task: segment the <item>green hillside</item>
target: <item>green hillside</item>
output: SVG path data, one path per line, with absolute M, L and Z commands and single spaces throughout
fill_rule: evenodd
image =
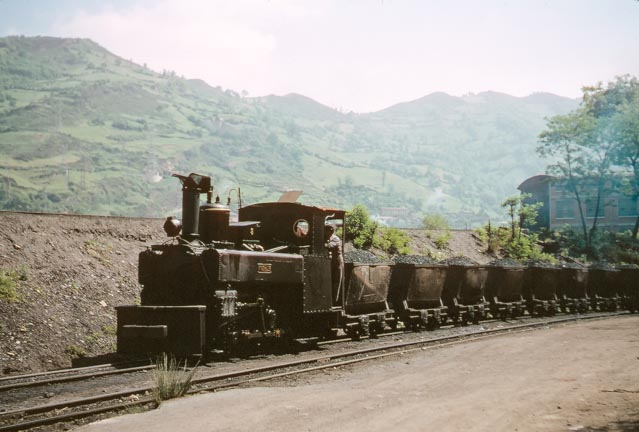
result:
M 303 189 L 302 202 L 349 208 L 360 201 L 376 213 L 383 207 L 408 207 L 414 219 L 401 222 L 412 225 L 427 211 L 445 212 L 458 227 L 502 214 L 498 203 L 526 177 L 543 171 L 543 163 L 535 156 L 536 136 L 544 127 L 544 118 L 576 108 L 577 101 L 541 93 L 522 99 L 492 92 L 456 98 L 439 92 L 371 114 L 340 113 L 301 95 L 244 98 L 232 91 L 210 86 L 200 80 L 186 80 L 169 71 L 158 73 L 113 55 L 90 40 L 37 37 L 0 37 L 0 209 L 147 216 L 175 214 L 180 204 L 179 187 L 169 173 L 201 172 L 212 176 L 219 194 L 226 196 L 231 187 L 241 186 L 244 203 L 275 199 L 286 189 Z

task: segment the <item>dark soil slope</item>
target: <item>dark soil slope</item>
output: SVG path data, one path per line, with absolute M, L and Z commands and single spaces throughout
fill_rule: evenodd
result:
M 95 357 L 115 351 L 115 306 L 139 301 L 139 286 L 137 282 L 137 256 L 147 245 L 164 240 L 161 220 L 106 217 L 31 214 L 0 212 L 0 284 L 5 284 L 0 299 L 0 370 L 3 374 L 44 370 L 70 366 L 74 359 Z

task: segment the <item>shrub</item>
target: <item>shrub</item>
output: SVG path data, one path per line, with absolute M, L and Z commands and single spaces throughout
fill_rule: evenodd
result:
M 84 348 L 81 347 L 76 345 L 69 345 L 65 350 L 65 352 L 74 358 L 78 358 L 85 357 L 87 354 Z
M 443 215 L 437 214 L 428 214 L 424 216 L 423 223 L 423 228 L 426 230 L 450 230 L 450 226 L 448 220 Z
M 423 220 L 423 227 L 426 231 L 426 237 L 433 240 L 436 248 L 441 250 L 447 248 L 452 236 L 450 230 L 450 226 L 447 220 L 443 215 L 437 214 L 426 214 Z
M 404 232 L 397 228 L 382 228 L 380 231 L 380 235 L 375 238 L 374 243 L 375 246 L 381 249 L 388 254 L 393 255 L 400 254 L 405 255 L 411 253 L 410 244 L 410 237 Z
M 11 272 L 4 271 L 0 271 L 0 300 L 4 300 L 8 302 L 14 302 L 19 300 L 17 289 L 17 279 L 15 273 Z
M 435 237 L 433 241 L 436 247 L 436 248 L 441 250 L 447 248 L 452 237 L 452 235 L 450 231 L 446 230 L 444 232 Z
M 370 220 L 370 216 L 366 207 L 360 204 L 354 206 L 352 210 L 346 214 L 346 227 L 345 240 L 352 241 L 356 248 L 365 249 L 370 248 L 373 244 L 378 227 L 378 224 Z
M 20 301 L 20 297 L 18 293 L 18 281 L 26 281 L 29 276 L 29 270 L 27 266 L 24 265 L 15 270 L 0 270 L 0 299 L 10 302 Z

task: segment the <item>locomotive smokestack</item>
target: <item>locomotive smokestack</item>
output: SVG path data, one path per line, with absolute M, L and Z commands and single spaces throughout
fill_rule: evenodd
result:
M 182 232 L 182 237 L 189 241 L 199 237 L 198 231 L 199 221 L 199 195 L 203 193 L 209 193 L 211 190 L 211 181 L 210 177 L 192 173 L 187 176 L 173 174 L 173 176 L 178 178 L 182 184 L 182 191 L 183 195 L 182 206 L 182 221 L 183 225 Z

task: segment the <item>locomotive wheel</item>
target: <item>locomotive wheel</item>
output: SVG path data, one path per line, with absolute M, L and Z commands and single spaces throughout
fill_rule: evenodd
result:
M 434 317 L 429 317 L 427 321 L 426 328 L 427 330 L 431 331 L 436 330 L 439 326 L 439 324 L 436 318 Z
M 361 335 L 359 329 L 355 327 L 348 327 L 346 331 L 346 335 L 351 338 L 350 339 L 354 341 L 358 341 L 361 339 Z

